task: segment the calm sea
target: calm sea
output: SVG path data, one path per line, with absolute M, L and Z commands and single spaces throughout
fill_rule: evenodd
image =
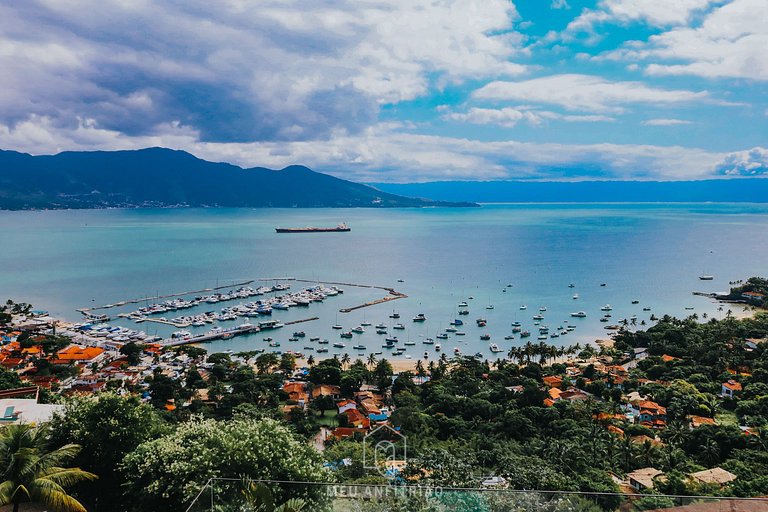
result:
M 552 330 L 567 323 L 578 326 L 574 332 L 548 342 L 558 344 L 583 343 L 604 335 L 600 306 L 610 303 L 614 321 L 636 315 L 638 325 L 652 314 L 723 316 L 709 299 L 691 295 L 693 291 L 725 291 L 729 281 L 768 273 L 768 205 L 702 204 L 558 204 L 488 205 L 474 209 L 184 209 L 1 212 L 0 296 L 28 302 L 72 321 L 80 318 L 75 308 L 275 276 L 389 286 L 408 294 L 408 298 L 342 315 L 338 309 L 378 298 L 383 292 L 364 288 L 343 287 L 346 293 L 306 308 L 274 313 L 273 319 L 288 320 L 317 316 L 321 319 L 271 333 L 285 349 L 302 350 L 306 342 L 287 342 L 294 329 L 338 342 L 339 334 L 330 327 L 337 322 L 350 329 L 364 320 L 391 325 L 390 314 L 396 309 L 407 330 L 396 332 L 401 341 L 417 341 L 407 352 L 416 358 L 433 349 L 419 342 L 444 330 L 457 315 L 459 301 L 468 301 L 471 315 L 463 316 L 465 336 L 441 341 L 446 353 L 459 346 L 464 354 L 488 353 L 489 342 L 479 338 L 484 331 L 503 349 L 522 340 L 504 340 L 513 321 L 519 321 L 536 336 L 532 316 L 546 306 L 544 323 Z M 241 351 L 266 346 L 262 334 L 215 342 L 208 349 Z M 275 234 L 274 227 L 333 226 L 343 221 L 351 225 L 351 233 Z M 371 327 L 335 352 L 359 353 L 350 347 L 363 343 L 369 352 L 380 351 L 383 340 Z M 173 329 L 158 325 L 122 323 L 165 336 Z M 429 321 L 416 325 L 410 318 L 423 312 Z M 489 321 L 484 330 L 474 325 L 479 316 Z M 574 311 L 586 311 L 587 318 L 570 318 Z M 699 281 L 702 273 L 714 275 L 713 281 Z M 222 304 L 201 306 L 200 311 L 220 308 Z

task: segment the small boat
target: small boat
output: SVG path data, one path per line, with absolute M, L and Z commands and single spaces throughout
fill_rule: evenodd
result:
M 601 287 L 605 287 L 606 285 L 606 283 L 601 283 L 600 285 Z
M 439 343 L 435 345 L 435 350 L 436 352 L 440 352 L 441 350 L 441 346 Z
M 602 317 L 601 319 L 600 317 L 600 322 L 609 322 L 610 320 L 610 319 L 606 317 Z
M 388 331 L 385 329 L 377 329 L 376 332 L 377 334 L 382 335 L 387 334 Z
M 714 279 L 714 276 L 710 275 L 700 275 L 699 278 L 700 280 L 705 281 L 709 281 Z
M 506 340 L 511 340 L 515 339 L 514 335 L 508 335 L 503 338 Z
M 414 323 L 415 322 L 424 322 L 426 319 L 425 315 L 423 313 L 421 313 L 417 315 L 413 318 Z
M 609 304 L 605 304 L 605 305 L 601 307 L 601 311 L 611 311 L 612 309 L 611 305 Z
M 457 331 L 456 333 L 455 331 L 455 336 L 465 336 L 466 334 L 465 332 L 461 331 Z
M 280 346 L 280 342 L 274 341 L 272 342 L 270 342 L 269 345 L 271 347 L 278 347 Z
M 643 311 L 651 311 L 651 308 L 649 307 L 643 307 Z
M 393 326 L 393 329 L 400 330 L 404 330 L 405 328 L 405 327 L 402 323 L 398 323 Z
M 521 310 L 525 310 L 527 309 L 527 305 L 522 305 L 518 308 Z
M 463 321 L 459 319 L 454 319 L 450 324 L 455 326 L 459 326 L 463 325 Z
M 298 332 L 294 332 L 293 335 L 295 337 L 302 338 L 306 336 L 305 332 L 301 331 L 296 331 Z
M 570 288 L 574 288 L 576 286 L 572 283 L 571 283 L 567 286 Z
M 579 312 L 573 312 L 569 315 L 571 315 L 571 317 L 583 318 L 587 316 L 586 312 L 582 311 L 577 311 Z
M 343 329 L 343 326 L 339 324 L 336 324 L 331 327 L 334 329 L 339 330 Z
M 358 350 L 366 350 L 366 346 L 362 345 L 355 345 L 354 347 L 353 345 L 353 349 Z
M 335 342 L 337 343 L 333 343 L 333 347 L 338 348 L 344 348 L 346 345 L 344 343 L 340 342 Z
M 271 337 L 266 337 L 262 339 L 264 340 L 263 341 L 269 342 L 273 341 L 273 338 Z
M 497 344 L 494 343 L 490 345 L 490 350 L 492 353 L 496 353 L 503 352 L 503 349 L 499 348 Z
M 353 336 L 352 332 L 350 331 L 346 331 L 348 332 L 344 332 L 340 333 L 340 337 L 343 338 L 352 338 Z
M 544 334 L 540 334 L 537 339 L 542 340 L 546 340 L 548 339 L 548 335 Z
M 474 354 L 474 357 L 478 359 L 483 359 L 483 354 L 479 352 L 478 352 Z
M 511 323 L 511 326 L 515 327 L 519 327 L 521 326 L 521 322 L 517 321 L 515 321 Z
M 631 303 L 634 304 L 639 304 L 639 300 L 632 300 Z
M 491 336 L 488 334 L 484 334 L 480 336 L 480 339 L 484 341 L 487 341 L 491 339 Z
M 572 299 L 577 300 L 575 299 L 579 299 L 579 294 L 577 293 L 573 295 L 572 298 Z
M 360 334 L 364 332 L 364 328 L 361 326 L 359 326 L 352 329 L 351 328 L 351 332 Z
M 324 339 L 320 341 L 318 341 L 318 344 L 328 344 L 330 343 L 328 339 Z
M 395 343 L 399 342 L 399 339 L 397 337 L 393 336 L 394 337 L 389 337 L 385 338 L 385 341 L 388 342 Z
M 555 332 L 550 334 L 550 338 L 556 338 L 560 336 L 559 334 Z
M 469 315 L 469 310 L 463 309 L 464 310 L 459 310 L 458 314 L 461 315 Z
M 457 347 L 454 347 L 454 351 L 453 349 L 455 355 L 459 355 L 461 354 L 461 350 Z
M 405 344 L 403 345 L 408 346 L 415 346 L 416 344 L 416 343 L 411 341 L 407 341 L 403 343 Z
M 320 340 L 320 337 L 310 337 L 310 339 L 308 339 L 312 342 L 315 342 Z
M 295 342 L 299 341 L 299 338 L 297 337 L 290 337 L 289 340 L 291 342 Z
M 464 301 L 463 301 L 458 304 L 459 309 L 460 308 L 464 308 L 468 307 L 468 303 Z
M 537 320 L 543 320 L 544 318 L 544 316 L 539 314 L 532 317 L 534 318 L 532 319 Z
M 386 329 L 387 327 L 387 325 L 382 323 L 380 323 L 375 326 L 376 329 Z
M 495 307 L 491 304 L 490 304 L 485 308 L 488 310 L 493 310 L 494 308 Z
M 428 352 L 424 352 L 423 358 L 426 359 L 430 358 L 429 357 Z
M 389 314 L 389 318 L 395 319 L 399 319 L 400 317 L 399 313 L 395 312 L 393 312 L 390 316 Z
M 438 339 L 448 339 L 448 335 L 444 333 L 440 334 L 437 334 L 436 337 Z
M 373 324 L 370 322 L 364 321 L 360 323 L 360 325 L 365 327 L 370 326 Z
M 512 332 L 514 333 L 518 333 L 521 332 L 522 328 L 520 326 L 516 326 L 512 328 Z
M 316 351 L 316 352 L 321 353 L 327 353 L 328 351 L 328 349 L 326 348 L 318 348 Z
M 529 331 L 525 330 L 520 333 L 520 337 L 523 338 L 530 337 L 531 335 L 531 333 Z
M 511 283 L 509 283 L 505 286 L 508 288 L 514 287 L 513 286 L 513 284 Z
M 434 340 L 431 338 L 427 338 L 421 342 L 424 344 L 430 345 L 434 344 Z
M 445 329 L 445 332 L 449 332 L 454 333 L 458 331 L 459 330 L 454 327 L 449 327 Z

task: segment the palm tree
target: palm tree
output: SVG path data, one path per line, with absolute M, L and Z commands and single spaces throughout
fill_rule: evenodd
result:
M 349 364 L 351 360 L 351 359 L 348 353 L 344 353 L 341 359 L 341 362 L 342 366 L 346 368 Z
M 21 504 L 27 502 L 40 503 L 59 512 L 86 512 L 84 506 L 66 492 L 65 488 L 70 487 L 82 481 L 93 480 L 98 476 L 77 468 L 62 467 L 79 453 L 81 447 L 71 443 L 51 451 L 47 451 L 48 430 L 46 426 L 35 427 L 27 424 L 7 425 L 0 433 L 0 465 L 3 469 L 2 482 L 0 486 L 0 505 L 13 504 L 13 512 L 18 512 Z
M 307 364 L 310 368 L 314 366 L 315 364 L 315 359 L 313 355 L 310 355 L 307 360 Z
M 377 362 L 377 359 L 374 353 L 370 353 L 368 357 L 367 362 L 370 368 L 376 367 L 375 366 Z

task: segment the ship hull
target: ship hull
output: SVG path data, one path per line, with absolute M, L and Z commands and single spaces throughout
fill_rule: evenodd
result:
M 331 232 L 347 232 L 351 231 L 351 228 L 275 228 L 277 233 L 308 233 Z

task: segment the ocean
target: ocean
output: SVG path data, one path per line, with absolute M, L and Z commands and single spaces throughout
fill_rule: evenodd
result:
M 407 329 L 393 332 L 400 340 L 417 342 L 405 352 L 416 360 L 427 350 L 431 359 L 436 351 L 420 342 L 443 331 L 455 317 L 463 319 L 465 336 L 439 340 L 449 356 L 457 346 L 465 355 L 479 352 L 490 358 L 490 342 L 505 350 L 528 340 L 504 340 L 517 320 L 535 343 L 538 332 L 532 317 L 545 307 L 543 324 L 553 330 L 571 323 L 576 330 L 546 342 L 558 345 L 583 344 L 605 336 L 601 305 L 613 305 L 611 324 L 635 315 L 638 328 L 652 314 L 725 316 L 716 303 L 691 293 L 727 291 L 730 281 L 768 273 L 768 204 L 497 204 L 465 209 L 136 209 L 0 212 L 0 230 L 3 242 L 0 252 L 0 300 L 26 301 L 67 320 L 80 321 L 79 308 L 259 279 L 269 286 L 279 277 L 393 287 L 409 297 L 343 314 L 337 310 L 382 297 L 386 293 L 377 289 L 341 286 L 345 293 L 308 307 L 274 312 L 273 319 L 288 321 L 317 316 L 317 320 L 270 332 L 212 342 L 205 347 L 210 351 L 267 349 L 263 337 L 269 335 L 281 342 L 280 350 L 304 351 L 311 335 L 339 342 L 339 332 L 330 327 L 337 322 L 347 330 L 365 321 L 388 325 L 401 321 Z M 328 353 L 366 354 L 381 351 L 382 338 L 371 328 Z M 276 234 L 274 227 L 333 226 L 344 221 L 353 229 L 350 233 Z M 121 319 L 115 323 L 168 337 L 173 327 Z M 217 309 L 238 302 L 205 305 L 166 317 Z M 296 342 L 288 342 L 294 329 L 305 331 L 308 337 Z M 457 317 L 459 302 L 466 301 L 470 315 Z M 422 312 L 428 321 L 416 324 L 410 319 Z M 310 284 L 286 281 L 295 290 Z M 711 282 L 697 279 L 703 273 L 715 276 Z M 109 314 L 132 310 L 135 306 L 109 310 Z M 486 318 L 487 327 L 477 327 L 475 319 Z M 586 318 L 571 318 L 575 311 L 585 311 Z M 351 349 L 357 343 L 367 346 L 365 352 Z M 402 315 L 398 321 L 388 318 L 394 311 Z M 200 332 L 210 329 L 210 325 L 189 330 Z M 486 332 L 492 340 L 479 339 Z

